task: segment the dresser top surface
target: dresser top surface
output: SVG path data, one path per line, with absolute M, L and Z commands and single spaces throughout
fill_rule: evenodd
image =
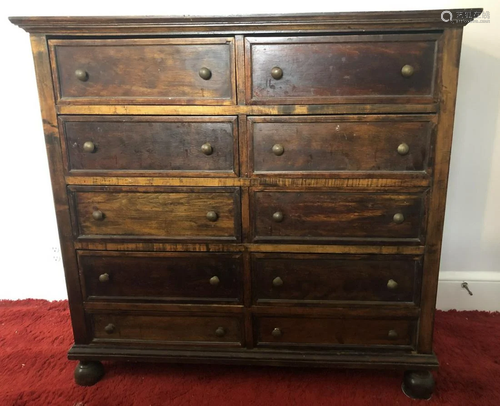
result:
M 9 17 L 10 21 L 31 33 L 58 34 L 85 34 L 89 35 L 136 34 L 206 33 L 220 33 L 229 32 L 254 33 L 274 31 L 289 32 L 330 31 L 389 30 L 425 30 L 463 27 L 481 14 L 482 8 L 465 9 L 398 11 L 352 12 L 301 14 L 249 15 L 245 16 L 125 16 L 79 17 L 54 16 L 50 17 L 35 16 L 29 17 Z

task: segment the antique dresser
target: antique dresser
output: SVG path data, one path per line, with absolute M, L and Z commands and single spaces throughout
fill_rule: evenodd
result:
M 410 397 L 430 398 L 435 384 L 431 372 L 439 366 L 431 346 L 462 33 L 463 27 L 481 13 L 481 9 L 465 10 L 219 17 L 11 17 L 11 21 L 30 32 L 75 342 L 68 355 L 79 362 L 74 375 L 79 385 L 93 385 L 105 374 L 100 360 L 153 361 L 357 368 L 398 368 L 404 370 L 403 389 Z

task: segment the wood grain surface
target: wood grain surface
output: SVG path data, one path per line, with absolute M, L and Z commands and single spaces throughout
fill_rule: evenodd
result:
M 52 58 L 52 66 L 58 102 L 67 103 L 116 104 L 130 103 L 137 104 L 235 104 L 234 51 L 234 39 L 229 38 L 157 39 L 80 40 L 49 40 Z M 87 72 L 87 80 L 81 81 L 74 75 L 78 69 Z M 211 77 L 207 80 L 200 77 L 199 73 L 202 68 L 211 70 Z

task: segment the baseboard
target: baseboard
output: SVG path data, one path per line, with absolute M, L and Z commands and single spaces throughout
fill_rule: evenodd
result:
M 449 309 L 465 310 L 500 311 L 500 272 L 440 272 L 437 302 L 437 308 L 441 310 L 451 310 Z M 460 285 L 466 281 L 470 290 L 473 294 L 472 296 Z

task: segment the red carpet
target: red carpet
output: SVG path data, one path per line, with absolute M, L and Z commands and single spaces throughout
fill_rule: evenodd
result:
M 459 406 L 463 405 L 500 406 L 500 313 L 470 312 L 438 312 L 436 323 L 435 350 L 441 362 L 441 369 L 436 373 L 437 385 L 436 391 L 430 402 L 409 400 L 400 390 L 401 371 L 380 371 L 312 369 L 296 369 L 253 367 L 151 364 L 105 363 L 106 375 L 95 387 L 84 388 L 74 385 L 72 375 L 76 362 L 66 360 L 66 352 L 71 345 L 71 332 L 66 302 L 48 302 L 40 300 L 26 300 L 16 302 L 0 301 L 0 406 L 48 405 L 93 406 L 140 406 L 144 405 L 193 406 L 211 405 L 222 406 L 250 405 L 255 406 L 304 406 L 413 405 L 418 404 Z

